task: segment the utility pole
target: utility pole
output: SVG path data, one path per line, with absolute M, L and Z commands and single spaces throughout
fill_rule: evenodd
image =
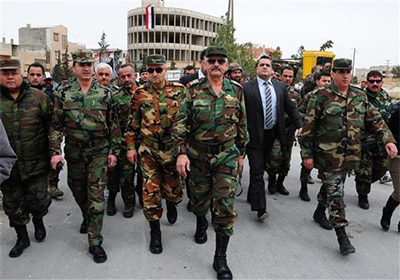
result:
M 352 78 L 354 78 L 355 74 L 355 60 L 356 48 L 353 48 L 353 62 L 352 60 L 353 66 L 352 64 L 353 71 Z
M 389 78 L 389 74 L 390 70 L 389 69 L 390 63 L 390 59 L 386 59 L 385 62 L 386 60 L 386 71 L 385 75 L 386 77 L 384 78 Z
M 227 20 L 232 22 L 232 26 L 234 29 L 234 2 L 233 0 L 229 0 L 228 5 L 228 13 Z

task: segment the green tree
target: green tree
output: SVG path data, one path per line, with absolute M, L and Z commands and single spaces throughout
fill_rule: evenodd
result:
M 65 80 L 68 80 L 73 77 L 73 73 L 69 65 L 70 61 L 68 50 L 68 45 L 67 45 L 65 53 L 62 54 L 57 56 L 57 63 L 53 69 L 53 71 L 52 76 L 55 81 L 59 83 Z
M 111 45 L 107 44 L 106 39 L 106 35 L 104 29 L 100 40 L 98 43 L 98 44 L 100 48 L 100 53 L 103 54 L 107 52 L 107 48 Z
M 329 40 L 327 41 L 323 44 L 321 45 L 320 50 L 321 51 L 326 51 L 328 49 L 332 48 L 334 43 L 332 40 Z
M 394 66 L 391 71 L 391 74 L 392 72 L 394 78 L 400 78 L 400 65 L 396 65 L 398 66 Z
M 177 69 L 176 65 L 176 61 L 175 63 L 174 59 L 172 59 L 171 64 L 169 69 L 172 70 L 176 70 Z
M 233 26 L 232 21 L 227 19 L 227 14 L 224 18 L 222 16 L 224 24 L 219 27 L 216 39 L 211 41 L 210 45 L 213 46 L 217 45 L 225 47 L 227 49 L 229 62 L 235 62 L 239 63 L 247 74 L 253 76 L 255 75 L 255 71 L 254 64 L 255 62 L 251 51 L 252 47 L 252 43 L 250 42 L 242 44 L 237 43 L 234 36 L 235 30 Z
M 298 49 L 297 53 L 296 54 L 292 54 L 291 57 L 293 59 L 297 60 L 302 61 L 303 57 L 303 53 L 305 50 L 304 46 L 302 44 Z
M 278 45 L 276 49 L 271 55 L 272 59 L 280 59 L 281 57 L 281 50 L 279 46 Z

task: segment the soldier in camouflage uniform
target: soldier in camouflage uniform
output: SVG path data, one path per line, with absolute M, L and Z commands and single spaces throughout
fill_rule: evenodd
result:
M 13 258 L 20 256 L 26 248 L 31 245 L 26 226 L 29 222 L 31 213 L 35 231 L 35 239 L 40 243 L 46 238 L 46 231 L 43 222 L 43 218 L 47 213 L 52 200 L 47 189 L 47 177 L 49 169 L 49 148 L 48 137 L 49 127 L 54 121 L 54 114 L 51 100 L 41 91 L 31 87 L 22 79 L 20 60 L 0 60 L 0 117 L 4 125 L 11 146 L 18 158 L 11 172 L 10 177 L 1 184 L 1 190 L 3 194 L 3 200 L 4 210 L 10 221 L 10 226 L 14 228 L 17 234 L 17 243 L 8 254 Z
M 271 151 L 270 158 L 266 165 L 266 170 L 268 174 L 269 181 L 276 181 L 276 174 L 279 174 L 278 179 L 276 185 L 276 191 L 284 195 L 289 195 L 289 193 L 283 184 L 285 178 L 288 174 L 290 167 L 292 148 L 295 141 L 295 132 L 297 128 L 294 123 L 286 113 L 285 114 L 286 140 L 286 145 L 282 146 L 279 138 L 278 137 L 274 140 L 273 147 Z M 287 89 L 287 92 L 290 97 L 291 101 L 296 104 L 296 108 L 300 106 L 301 100 L 300 94 L 296 91 L 292 85 L 294 77 L 294 72 L 293 68 L 289 66 L 286 66 L 282 68 L 281 80 L 285 85 Z
M 231 80 L 233 80 L 240 84 L 241 83 L 242 73 L 243 75 L 243 70 L 241 66 L 237 63 L 231 63 L 228 68 L 227 73 L 227 78 Z
M 38 63 L 34 63 L 29 66 L 27 71 L 28 73 L 27 79 L 30 86 L 34 88 L 38 89 L 46 93 L 49 97 L 52 103 L 54 103 L 53 91 L 46 88 L 43 83 L 45 76 L 45 70 L 42 64 Z M 63 192 L 58 187 L 59 176 L 60 170 L 53 170 L 51 167 L 48 177 L 48 181 L 50 196 L 55 199 L 58 199 L 63 196 Z
M 331 73 L 326 71 L 319 71 L 316 75 L 315 81 L 317 88 L 310 92 L 305 95 L 300 105 L 299 110 L 300 115 L 304 118 L 308 104 L 309 100 L 314 94 L 316 92 L 322 88 L 330 84 L 331 80 Z M 307 202 L 311 200 L 308 194 L 308 188 L 307 184 L 315 184 L 311 178 L 311 170 L 306 169 L 302 163 L 301 165 L 301 171 L 300 176 L 301 186 L 299 196 L 302 200 Z M 331 230 L 332 227 L 329 222 L 327 224 L 323 224 L 322 227 Z
M 392 158 L 398 153 L 393 136 L 379 113 L 368 101 L 366 94 L 361 90 L 350 86 L 351 72 L 351 59 L 335 59 L 333 66 L 333 82 L 328 87 L 315 92 L 308 103 L 302 135 L 302 156 L 304 166 L 310 170 L 314 167 L 319 170 L 319 178 L 324 182 L 318 195 L 319 204 L 313 216 L 317 223 L 326 220 L 325 209 L 329 209 L 329 219 L 337 234 L 341 253 L 345 255 L 355 252 L 355 248 L 351 245 L 344 228 L 348 225 L 345 215 L 344 192 L 344 181 L 348 173 L 356 167 L 361 158 L 361 133 L 365 130 L 373 134 L 385 144 L 386 151 Z
M 373 183 L 382 177 L 388 170 L 388 158 L 384 146 L 381 142 L 376 140 L 375 135 L 367 133 L 362 134 L 362 148 L 360 165 L 355 171 L 355 179 L 359 205 L 363 209 L 369 209 L 368 193 L 370 193 L 371 185 Z M 391 115 L 391 110 L 392 100 L 385 90 L 382 89 L 383 81 L 383 75 L 379 71 L 373 70 L 367 74 L 367 87 L 365 91 L 367 95 L 369 103 L 371 103 L 380 113 L 387 124 L 389 122 Z
M 128 148 L 127 154 L 129 161 L 133 164 L 139 155 L 141 168 L 143 176 L 143 212 L 150 225 L 151 231 L 150 251 L 156 255 L 162 252 L 160 221 L 163 212 L 162 203 L 162 198 L 166 198 L 167 212 L 167 218 L 170 224 L 174 224 L 177 219 L 177 212 L 176 205 L 181 202 L 183 197 L 182 182 L 175 167 L 176 157 L 171 131 L 173 121 L 183 98 L 184 86 L 179 83 L 166 81 L 166 58 L 162 55 L 149 55 L 147 59 L 148 72 L 150 79 L 148 83 L 139 87 L 133 95 L 131 110 L 125 134 L 126 143 Z M 142 141 L 137 152 L 135 145 L 140 136 Z
M 124 137 L 121 137 L 121 150 L 116 167 L 108 170 L 108 184 L 107 186 L 109 193 L 107 204 L 107 215 L 115 215 L 116 211 L 115 200 L 117 194 L 121 188 L 122 199 L 123 199 L 125 207 L 123 211 L 124 218 L 131 218 L 134 213 L 135 200 L 134 179 L 135 165 L 130 162 L 127 158 L 127 153 L 128 149 Z M 133 94 L 137 87 L 135 79 L 137 77 L 133 66 L 129 64 L 124 64 L 120 66 L 118 73 L 118 81 L 120 88 L 113 93 L 118 109 L 118 115 L 121 132 L 124 133 L 130 112 L 130 108 Z
M 98 263 L 106 261 L 107 257 L 106 253 L 102 247 L 103 238 L 101 232 L 103 222 L 104 206 L 103 192 L 106 186 L 107 178 L 107 167 L 111 168 L 116 165 L 120 147 L 121 136 L 117 114 L 117 108 L 110 89 L 98 85 L 93 79 L 93 60 L 90 52 L 79 51 L 72 54 L 73 60 L 73 71 L 77 79 L 62 86 L 55 94 L 55 101 L 56 125 L 52 128 L 50 137 L 52 158 L 51 162 L 54 170 L 60 161 L 64 162 L 60 145 L 64 134 L 65 136 L 65 146 L 64 151 L 68 169 L 68 184 L 83 215 L 83 221 L 80 229 L 80 233 L 88 233 L 89 245 L 89 251 L 93 256 L 94 261 Z
M 224 79 L 223 75 L 227 68 L 227 51 L 222 47 L 215 46 L 206 49 L 206 60 L 208 65 L 206 78 L 190 82 L 185 92 L 185 98 L 174 121 L 173 132 L 174 140 L 178 151 L 177 170 L 182 176 L 186 178 L 186 171 L 190 169 L 189 187 L 192 195 L 191 200 L 193 211 L 197 218 L 197 226 L 195 236 L 195 243 L 202 244 L 208 240 L 206 232 L 208 225 L 206 215 L 211 206 L 216 236 L 216 249 L 214 257 L 213 269 L 217 271 L 218 279 L 232 279 L 232 274 L 227 264 L 226 257 L 226 252 L 230 237 L 233 233 L 233 226 L 237 215 L 234 206 L 235 194 L 238 186 L 237 175 L 243 169 L 243 158 L 248 137 L 244 99 L 242 88 L 237 82 Z M 187 141 L 190 148 L 185 147 Z

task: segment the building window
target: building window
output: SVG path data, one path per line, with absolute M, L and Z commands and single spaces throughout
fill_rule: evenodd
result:
M 68 44 L 68 42 L 67 35 L 62 35 L 62 49 L 65 50 L 67 48 Z
M 59 33 L 53 33 L 53 39 L 55 42 L 59 42 Z

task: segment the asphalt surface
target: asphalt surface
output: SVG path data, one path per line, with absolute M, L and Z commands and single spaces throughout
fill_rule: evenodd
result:
M 370 197 L 371 208 L 365 211 L 358 207 L 353 177 L 346 181 L 345 196 L 347 217 L 351 224 L 347 229 L 352 243 L 356 248 L 356 253 L 348 256 L 341 256 L 334 231 L 326 231 L 313 221 L 312 215 L 317 203 L 316 197 L 320 184 L 309 185 L 311 202 L 303 202 L 298 198 L 300 160 L 298 147 L 294 147 L 292 168 L 285 182 L 286 187 L 291 192 L 289 196 L 267 194 L 268 210 L 271 216 L 264 222 L 257 222 L 256 213 L 250 211 L 250 206 L 246 201 L 247 188 L 249 179 L 247 165 L 243 177 L 244 192 L 236 201 L 238 216 L 228 250 L 228 263 L 235 279 L 400 279 L 400 234 L 397 230 L 399 211 L 394 214 L 390 230 L 384 233 L 379 224 L 383 206 L 392 190 L 391 183 L 373 185 Z M 134 217 L 127 219 L 122 216 L 123 204 L 119 195 L 117 201 L 118 212 L 114 217 L 105 216 L 103 229 L 104 239 L 103 246 L 108 255 L 108 260 L 102 264 L 94 263 L 88 251 L 87 235 L 78 234 L 81 218 L 79 210 L 66 183 L 66 171 L 61 174 L 61 188 L 65 194 L 62 200 L 53 200 L 49 213 L 44 219 L 47 230 L 47 237 L 43 243 L 38 243 L 33 236 L 33 225 L 29 223 L 28 228 L 31 239 L 31 246 L 18 258 L 13 259 L 8 257 L 8 252 L 15 245 L 16 234 L 10 227 L 4 212 L 0 212 L 0 234 L 1 238 L 0 257 L 0 279 L 217 279 L 212 267 L 215 242 L 215 233 L 210 225 L 208 232 L 208 242 L 202 245 L 195 244 L 193 237 L 195 228 L 195 216 L 186 210 L 186 200 L 178 207 L 179 215 L 177 223 L 171 227 L 163 214 L 161 225 L 164 252 L 158 256 L 149 252 L 149 226 L 137 204 Z M 316 179 L 316 171 L 312 175 Z

